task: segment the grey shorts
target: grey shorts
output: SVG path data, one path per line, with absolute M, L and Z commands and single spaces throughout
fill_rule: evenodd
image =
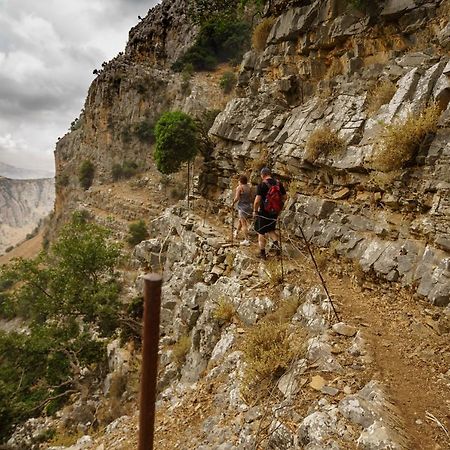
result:
M 250 219 L 252 216 L 252 207 L 251 205 L 248 207 L 239 207 L 238 210 L 238 215 L 239 219 Z

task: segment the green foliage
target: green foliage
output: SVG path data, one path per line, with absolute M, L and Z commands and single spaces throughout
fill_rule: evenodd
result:
M 195 43 L 188 51 L 173 64 L 172 69 L 176 71 L 182 71 L 187 64 L 191 64 L 195 71 L 209 71 L 214 69 L 219 62 L 225 62 L 242 58 L 244 51 L 249 47 L 250 33 L 250 28 L 248 23 L 237 19 L 224 16 L 217 16 L 202 24 Z
M 197 153 L 199 147 L 196 124 L 190 116 L 180 111 L 174 111 L 163 114 L 156 124 L 155 129 L 156 143 L 155 158 L 158 170 L 164 174 L 170 174 L 178 171 L 182 163 L 192 160 Z
M 146 119 L 134 125 L 134 133 L 141 143 L 153 144 L 155 136 L 154 135 L 154 125 Z
M 91 186 L 93 181 L 95 172 L 95 168 L 93 164 L 90 160 L 84 160 L 81 165 L 79 171 L 79 181 L 82 187 L 86 190 Z
M 71 223 L 63 228 L 58 239 L 47 254 L 43 253 L 34 260 L 16 260 L 8 266 L 1 267 L 0 276 L 0 315 L 7 318 L 16 317 L 26 320 L 27 333 L 0 333 L 0 438 L 8 434 L 12 426 L 27 418 L 45 410 L 49 413 L 60 407 L 62 403 L 73 390 L 81 369 L 88 367 L 93 374 L 105 364 L 105 351 L 103 337 L 111 336 L 118 327 L 121 307 L 118 297 L 119 287 L 114 275 L 114 268 L 120 252 L 118 246 L 110 243 L 108 230 L 88 222 L 82 214 L 75 214 Z
M 112 170 L 112 178 L 116 181 L 120 179 L 126 179 L 130 178 L 135 175 L 138 171 L 138 166 L 136 162 L 130 161 L 126 161 L 121 164 L 117 164 L 113 165 Z
M 145 239 L 149 237 L 149 232 L 148 234 L 146 223 L 142 220 L 137 221 L 139 222 L 135 222 L 129 225 L 129 238 L 128 236 L 127 242 L 132 245 L 136 245 L 138 244 Z
M 219 83 L 222 90 L 225 94 L 227 94 L 231 92 L 234 87 L 236 83 L 236 77 L 234 73 L 230 71 L 226 71 L 222 76 Z
M 124 144 L 129 144 L 132 140 L 131 128 L 130 124 L 128 124 L 123 127 L 123 128 L 120 135 L 121 139 Z
M 265 0 L 189 0 L 189 14 L 193 21 L 198 24 L 202 24 L 208 21 L 213 17 L 220 16 L 235 18 L 240 15 L 241 15 L 245 7 L 249 6 L 253 6 L 260 9 L 265 4 Z
M 364 9 L 368 6 L 368 1 L 366 0 L 347 0 L 347 4 L 348 3 L 352 6 L 357 9 L 363 10 Z

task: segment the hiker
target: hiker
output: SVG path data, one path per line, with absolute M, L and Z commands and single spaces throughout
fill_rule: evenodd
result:
M 260 251 L 259 255 L 261 259 L 266 259 L 266 234 L 273 240 L 272 247 L 275 251 L 277 255 L 281 255 L 281 249 L 279 243 L 279 239 L 276 231 L 277 219 L 283 207 L 286 197 L 286 191 L 282 183 L 272 177 L 271 169 L 264 167 L 260 173 L 263 182 L 258 185 L 253 207 L 253 215 L 255 218 L 255 229 L 258 234 L 258 242 Z
M 240 230 L 242 229 L 244 240 L 240 242 L 240 245 L 244 245 L 246 246 L 250 245 L 248 220 L 252 217 L 252 204 L 253 200 L 251 187 L 248 184 L 248 178 L 244 175 L 239 176 L 239 184 L 236 189 L 233 205 L 237 204 L 238 216 L 239 221 L 233 237 L 237 238 Z

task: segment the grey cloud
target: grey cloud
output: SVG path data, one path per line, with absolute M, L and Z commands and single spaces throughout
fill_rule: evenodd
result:
M 57 138 L 66 132 L 73 118 L 78 116 L 93 77 L 92 70 L 100 67 L 102 62 L 110 59 L 125 48 L 129 29 L 138 22 L 137 15 L 144 16 L 157 2 L 149 0 L 62 0 L 0 0 L 0 144 L 0 160 L 7 157 L 9 162 L 18 155 L 27 155 L 26 160 L 43 168 L 53 167 L 52 152 Z M 23 165 L 23 160 L 16 163 Z

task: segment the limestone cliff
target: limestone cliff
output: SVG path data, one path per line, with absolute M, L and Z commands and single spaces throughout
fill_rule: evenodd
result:
M 449 253 L 449 107 L 450 89 L 448 1 L 378 1 L 359 9 L 346 0 L 275 2 L 268 3 L 265 13 L 274 22 L 262 51 L 253 50 L 246 54 L 240 68 L 233 99 L 222 96 L 215 76 L 195 75 L 190 82 L 190 92 L 185 91 L 181 76 L 170 70 L 170 65 L 192 42 L 197 28 L 189 23 L 186 1 L 164 2 L 149 11 L 149 15 L 132 29 L 125 52 L 103 66 L 90 88 L 84 109 L 74 130 L 58 141 L 56 153 L 57 182 L 56 219 L 75 207 L 85 196 L 78 186 L 77 172 L 83 160 L 92 160 L 96 170 L 94 184 L 110 181 L 112 166 L 129 160 L 144 169 L 153 168 L 150 142 L 139 138 L 140 130 L 151 127 L 161 112 L 176 108 L 195 113 L 205 109 L 223 108 L 210 132 L 216 139 L 215 151 L 202 170 L 199 189 L 212 199 L 228 197 L 229 177 L 243 171 L 253 171 L 262 162 L 272 166 L 278 176 L 291 184 L 291 200 L 285 221 L 290 231 L 298 235 L 300 224 L 312 242 L 320 247 L 333 247 L 339 256 L 352 258 L 366 271 L 391 281 L 418 287 L 418 293 L 438 304 L 448 304 L 450 289 L 447 264 Z M 438 131 L 429 135 L 409 165 L 387 175 L 376 170 L 377 145 L 384 127 L 405 119 L 411 111 L 416 115 L 428 101 L 437 101 L 441 111 Z M 326 125 L 334 129 L 345 142 L 345 148 L 338 154 L 308 158 L 305 148 L 311 132 Z M 393 97 L 370 112 L 370 96 L 383 81 L 394 86 Z
M 382 278 L 418 287 L 417 292 L 437 304 L 447 304 L 450 300 L 449 256 L 450 208 L 448 201 L 450 190 L 450 84 L 448 2 L 430 1 L 374 2 L 364 14 L 344 1 L 306 1 L 286 10 L 276 18 L 263 50 L 246 53 L 240 69 L 237 95 L 217 118 L 210 132 L 219 139 L 205 182 L 210 184 L 205 191 L 227 189 L 229 177 L 252 167 L 262 154 L 278 175 L 287 180 L 296 180 L 284 222 L 292 233 L 299 235 L 302 226 L 308 239 L 319 247 L 333 246 L 338 256 L 356 260 L 365 272 L 372 272 Z M 375 169 L 379 156 L 377 146 L 383 132 L 383 124 L 398 126 L 410 114 L 418 115 L 427 102 L 437 102 L 441 111 L 438 132 L 430 134 L 410 163 L 397 172 L 381 173 Z M 346 144 L 340 153 L 310 158 L 306 144 L 312 132 L 325 126 L 333 128 Z M 395 86 L 393 97 L 370 114 L 368 110 L 369 93 L 381 79 Z
M 21 241 L 38 226 L 39 222 L 49 214 L 53 208 L 55 195 L 54 190 L 54 179 L 20 180 L 13 180 L 6 178 L 0 177 L 0 254 L 7 248 L 15 245 Z

